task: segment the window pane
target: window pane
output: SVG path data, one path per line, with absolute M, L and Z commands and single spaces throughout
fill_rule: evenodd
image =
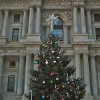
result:
M 63 25 L 63 21 L 62 20 L 58 18 L 59 19 L 56 23 L 55 25 Z
M 63 38 L 63 29 L 54 29 L 54 33 L 56 36 L 58 38 L 62 40 Z
M 14 17 L 14 22 L 20 22 L 20 14 L 15 14 Z
M 96 40 L 100 40 L 100 28 L 96 28 Z
M 13 31 L 12 36 L 12 40 L 17 41 L 18 41 L 19 33 L 19 29 L 18 28 L 14 28 Z
M 14 92 L 15 79 L 15 75 L 10 75 L 12 76 L 8 76 L 8 84 L 7 91 L 10 92 Z
M 95 22 L 100 22 L 100 14 L 94 14 L 94 18 Z
M 59 18 L 58 22 L 54 25 L 54 33 L 59 40 L 63 40 L 63 21 Z

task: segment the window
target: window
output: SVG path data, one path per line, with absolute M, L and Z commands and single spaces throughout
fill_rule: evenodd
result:
M 100 14 L 94 14 L 94 21 L 96 22 L 100 22 Z
M 8 82 L 7 91 L 10 92 L 14 92 L 15 79 L 15 75 L 12 75 L 8 76 Z
M 96 28 L 96 40 L 99 40 L 100 42 L 100 28 Z
M 15 68 L 16 64 L 15 61 L 11 61 L 10 64 L 9 68 Z
M 58 22 L 54 25 L 54 33 L 59 40 L 63 40 L 63 22 L 59 17 L 58 20 L 59 18 Z
M 14 41 L 18 41 L 19 33 L 19 28 L 14 28 L 12 34 L 12 40 Z
M 15 14 L 14 17 L 14 22 L 20 22 L 20 14 Z

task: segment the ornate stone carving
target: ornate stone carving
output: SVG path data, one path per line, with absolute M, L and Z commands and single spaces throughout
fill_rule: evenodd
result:
M 72 4 L 72 0 L 44 0 L 43 2 L 43 6 L 63 6 L 61 7 L 66 6 Z
M 18 2 L 41 2 L 41 0 L 0 0 L 0 2 L 4 3 L 2 2 L 10 3 L 15 2 L 13 3 Z
M 100 0 L 86 0 L 85 4 L 86 2 L 86 5 L 100 5 Z
M 71 9 L 69 10 L 43 10 L 42 15 L 42 23 L 47 23 L 46 20 L 49 15 L 53 13 L 54 14 L 61 18 L 62 18 L 63 21 L 70 20 L 72 20 L 72 10 Z
M 31 5 L 41 5 L 41 0 L 0 0 L 0 6 L 1 10 L 3 8 L 16 9 L 14 8 L 18 9 L 27 8 Z

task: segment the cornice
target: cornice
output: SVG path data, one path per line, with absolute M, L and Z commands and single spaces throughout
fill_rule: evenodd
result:
M 37 5 L 41 6 L 41 1 L 43 0 L 0 0 L 0 9 L 6 9 L 4 8 L 14 9 L 18 9 L 29 8 L 31 4 L 32 5 Z
M 25 2 L 30 2 L 28 3 L 35 2 L 41 2 L 43 0 L 0 0 L 0 3 L 12 3 Z

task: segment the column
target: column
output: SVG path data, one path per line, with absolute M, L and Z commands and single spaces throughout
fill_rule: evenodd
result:
M 2 36 L 6 36 L 7 28 L 8 16 L 8 10 L 6 8 L 5 12 L 3 25 Z
M 74 27 L 74 33 L 77 33 L 78 32 L 78 28 L 77 17 L 77 13 L 78 15 L 77 10 L 77 6 L 74 6 L 73 11 L 73 15 Z
M 76 78 L 80 78 L 81 77 L 81 73 L 80 60 L 80 54 L 76 53 L 75 56 L 75 60 L 76 72 Z
M 30 70 L 32 66 L 31 54 L 27 54 L 26 57 L 26 63 L 25 76 L 25 82 L 24 93 L 25 95 L 29 95 L 30 91 L 29 85 L 30 83 L 30 79 L 31 75 L 30 74 Z
M 18 80 L 17 95 L 22 95 L 23 94 L 23 90 L 24 78 L 24 74 L 25 68 L 24 70 L 25 66 L 24 68 L 25 64 L 24 66 L 25 61 L 25 57 L 22 55 L 20 56 L 19 67 Z
M 91 68 L 91 74 L 92 84 L 93 94 L 95 97 L 98 93 L 97 82 L 97 78 L 96 69 L 95 56 L 93 55 L 90 56 Z
M 92 25 L 91 18 L 90 9 L 87 9 L 87 19 L 88 31 L 89 35 L 92 35 Z
M 33 25 L 34 13 L 34 8 L 32 7 L 30 7 L 29 18 L 29 25 L 28 30 L 28 34 L 32 34 L 33 32 Z
M 85 17 L 84 6 L 81 6 L 81 21 L 82 33 L 86 33 L 86 28 Z
M 1 37 L 2 29 L 2 19 L 3 21 L 2 16 L 2 10 L 0 10 L 0 35 Z
M 0 93 L 2 90 L 2 77 L 3 65 L 3 56 L 0 56 Z
M 41 27 L 40 29 L 41 21 L 41 13 L 40 6 L 38 4 L 37 8 L 36 21 L 36 33 L 40 34 L 40 33 Z
M 87 54 L 83 54 L 83 58 L 84 66 L 84 82 L 86 85 L 86 94 L 91 94 L 90 89 L 90 78 L 89 65 L 88 54 L 86 53 Z
M 68 26 L 64 26 L 64 45 L 67 45 L 68 43 Z
M 27 10 L 25 9 L 24 11 L 23 20 L 22 33 L 22 37 L 25 37 L 26 33 L 27 25 Z

